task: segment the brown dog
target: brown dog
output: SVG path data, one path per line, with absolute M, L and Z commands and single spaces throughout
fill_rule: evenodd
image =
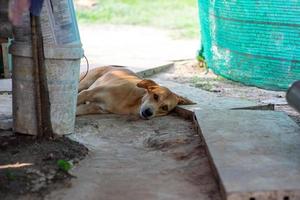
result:
M 162 116 L 167 114 L 177 106 L 175 105 L 192 104 L 194 103 L 187 99 L 177 95 L 169 90 L 168 88 L 160 86 L 153 81 L 139 78 L 135 73 L 127 69 L 116 67 L 109 66 L 103 67 L 96 68 L 88 72 L 85 78 L 84 73 L 80 75 L 80 80 L 83 79 L 79 84 L 79 92 L 77 102 L 77 110 L 76 115 L 95 114 L 107 113 L 140 115 L 139 116 L 144 119 L 149 119 L 158 116 Z

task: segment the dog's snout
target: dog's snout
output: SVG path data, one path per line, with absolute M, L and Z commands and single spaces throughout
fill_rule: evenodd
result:
M 146 109 L 142 112 L 143 116 L 147 118 L 147 117 L 151 117 L 153 115 L 153 111 L 149 108 Z

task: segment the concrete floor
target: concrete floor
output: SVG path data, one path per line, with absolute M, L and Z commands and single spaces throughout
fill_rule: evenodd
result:
M 48 195 L 46 199 L 52 200 L 65 199 L 67 200 L 72 199 L 96 200 L 100 199 L 111 200 L 120 199 L 124 200 L 129 199 L 183 199 L 220 200 L 220 195 L 217 184 L 214 179 L 203 144 L 193 128 L 191 121 L 187 121 L 177 116 L 172 115 L 151 120 L 142 120 L 126 116 L 106 115 L 95 115 L 93 116 L 77 117 L 75 134 L 71 135 L 70 137 L 83 143 L 90 148 L 90 155 L 71 171 L 77 178 L 73 179 L 71 187 L 62 188 Z M 12 100 L 11 95 L 0 95 L 0 114 L 11 119 L 12 109 L 11 102 Z
M 297 199 L 299 192 L 294 186 L 299 183 L 299 159 L 295 159 L 299 152 L 299 129 L 294 126 L 289 126 L 286 116 L 279 116 L 269 124 L 268 117 L 274 116 L 270 110 L 270 114 L 260 115 L 260 111 L 252 111 L 256 117 L 245 115 L 240 116 L 231 112 L 246 112 L 244 111 L 229 111 L 233 108 L 257 105 L 250 101 L 233 98 L 218 97 L 214 94 L 173 82 L 162 80 L 156 77 L 156 81 L 161 83 L 182 95 L 187 96 L 200 104 L 191 109 L 196 112 L 208 150 L 215 168 L 211 172 L 208 156 L 205 152 L 205 147 L 196 133 L 192 128 L 192 123 L 176 116 L 168 116 L 147 121 L 122 116 L 108 115 L 89 116 L 77 118 L 76 127 L 76 134 L 69 136 L 86 144 L 91 150 L 91 154 L 72 171 L 78 178 L 73 180 L 71 187 L 55 191 L 47 196 L 47 200 L 70 199 L 198 199 L 210 199 L 217 200 L 221 198 L 218 186 L 214 179 L 213 172 L 220 175 L 218 181 L 227 191 L 223 195 L 236 200 L 248 199 L 253 197 L 259 199 L 276 199 L 287 196 L 291 199 Z M 0 95 L 0 113 L 11 113 L 11 95 Z M 273 184 L 266 184 L 265 178 L 269 173 Z M 259 183 L 272 192 L 259 191 Z M 264 162 L 263 158 L 269 160 L 268 155 L 275 158 L 272 162 Z M 281 163 L 275 160 L 280 155 Z M 249 171 L 249 167 L 254 167 L 255 169 Z M 291 133 L 286 138 L 285 133 Z M 274 165 L 276 170 L 270 170 Z M 242 147 L 234 151 L 233 148 Z M 242 156 L 235 156 L 238 152 Z M 232 158 L 233 162 L 226 162 Z M 253 149 L 250 153 L 247 149 Z
M 160 199 L 163 200 L 194 200 L 198 199 L 205 200 L 220 200 L 220 195 L 216 183 L 213 177 L 204 147 L 193 128 L 192 123 L 174 115 L 147 120 L 143 120 L 113 115 L 99 115 L 95 116 L 87 116 L 77 118 L 76 125 L 76 133 L 70 136 L 70 137 L 87 145 L 91 151 L 88 157 L 77 166 L 72 172 L 77 178 L 72 180 L 72 187 L 58 190 L 47 196 L 46 199 L 53 200 L 69 200 L 73 199 L 80 200 L 97 200 L 101 199 L 110 200 L 131 200 L 135 199 L 152 200 Z

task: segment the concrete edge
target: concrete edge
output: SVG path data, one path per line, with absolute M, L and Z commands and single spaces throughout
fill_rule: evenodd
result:
M 204 137 L 202 133 L 202 131 L 200 127 L 200 124 L 195 114 L 195 110 L 199 110 L 193 106 L 194 107 L 181 106 L 177 106 L 175 109 L 175 113 L 177 113 L 182 118 L 190 120 L 193 124 L 194 128 L 196 132 L 199 136 L 201 140 L 201 143 L 203 143 L 205 147 L 205 150 L 207 154 L 210 165 L 210 167 L 216 182 L 219 190 L 221 194 L 222 199 L 226 200 L 226 193 L 224 185 L 221 179 L 211 154 L 208 148 L 208 146 Z
M 244 107 L 236 108 L 232 108 L 229 110 L 269 110 L 274 111 L 275 109 L 275 105 L 273 104 L 268 104 L 264 105 L 260 105 L 254 106 Z
M 137 75 L 143 78 L 145 78 L 162 72 L 174 66 L 174 62 L 170 62 L 165 64 L 152 67 L 152 68 L 139 71 L 136 72 Z

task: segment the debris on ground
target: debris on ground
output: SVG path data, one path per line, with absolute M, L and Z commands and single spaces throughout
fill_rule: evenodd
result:
M 87 155 L 88 149 L 80 143 L 73 141 L 65 137 L 58 138 L 53 140 L 38 140 L 32 137 L 32 136 L 18 135 L 8 131 L 0 131 L 0 200 L 11 199 L 18 199 L 19 197 L 30 196 L 30 199 L 43 199 L 43 196 L 52 190 L 69 184 L 72 177 L 68 172 L 69 166 L 63 168 L 57 162 L 62 159 L 65 163 L 77 163 Z

